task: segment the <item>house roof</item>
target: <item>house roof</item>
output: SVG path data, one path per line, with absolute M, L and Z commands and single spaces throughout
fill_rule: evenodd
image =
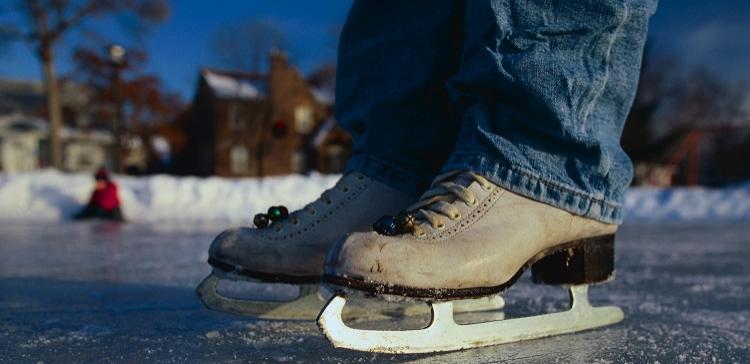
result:
M 329 118 L 325 120 L 315 132 L 311 140 L 314 147 L 320 147 L 325 141 L 327 137 L 336 125 L 334 118 Z
M 328 106 L 332 106 L 335 101 L 335 96 L 333 92 L 328 89 L 320 87 L 310 86 L 310 90 L 313 96 L 318 103 L 322 105 Z
M 20 113 L 14 113 L 8 115 L 0 116 L 0 135 L 11 133 L 35 133 L 47 138 L 48 132 L 48 122 L 41 118 Z M 61 130 L 60 135 L 63 139 L 70 140 L 82 139 L 85 140 L 92 140 L 104 142 L 110 142 L 115 139 L 110 131 L 101 129 L 88 129 L 64 126 Z
M 18 112 L 33 113 L 44 105 L 44 96 L 42 83 L 38 81 L 0 79 L 0 115 L 12 114 Z
M 266 78 L 258 74 L 234 72 L 227 72 L 205 69 L 201 73 L 201 75 L 216 97 L 221 98 L 246 99 L 254 99 L 265 98 L 267 91 L 267 82 Z

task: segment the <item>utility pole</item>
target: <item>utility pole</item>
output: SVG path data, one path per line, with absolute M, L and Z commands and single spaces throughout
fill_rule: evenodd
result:
M 122 93 L 122 69 L 124 64 L 125 50 L 121 45 L 114 44 L 108 47 L 108 51 L 110 58 L 110 63 L 112 67 L 112 93 L 113 103 L 115 107 L 115 115 L 112 121 L 113 141 L 111 153 L 112 155 L 112 170 L 118 173 L 123 173 L 122 156 L 123 158 L 123 131 L 124 119 Z

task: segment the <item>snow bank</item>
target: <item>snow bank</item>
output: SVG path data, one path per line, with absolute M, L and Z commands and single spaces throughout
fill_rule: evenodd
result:
M 129 220 L 146 222 L 172 220 L 197 221 L 251 221 L 254 214 L 266 210 L 270 205 L 283 204 L 293 210 L 318 197 L 321 192 L 334 184 L 339 176 L 314 174 L 308 176 L 297 175 L 259 179 L 246 178 L 242 179 L 181 177 L 165 176 L 138 177 L 116 176 L 114 180 L 118 183 L 124 212 Z M 750 183 L 723 189 L 687 188 L 657 189 L 653 188 L 635 188 L 627 192 L 625 202 L 625 219 L 632 221 L 750 220 Z M 28 173 L 16 174 L 0 174 L 0 220 L 17 220 L 38 219 L 50 221 L 66 219 L 86 203 L 93 186 L 93 180 L 89 174 L 63 174 L 50 169 Z
M 186 220 L 212 220 L 251 221 L 255 213 L 265 211 L 271 205 L 282 204 L 293 210 L 318 197 L 322 191 L 334 185 L 338 177 L 315 174 L 308 176 L 299 175 L 258 179 L 246 178 L 242 179 L 179 177 L 161 175 L 148 177 L 115 176 L 114 180 L 118 185 L 124 213 L 127 219 L 133 221 Z M 50 170 L 29 173 L 0 175 L 0 220 L 32 219 L 55 220 L 67 219 L 87 202 L 94 185 L 91 174 L 65 174 Z
M 626 193 L 624 205 L 625 221 L 651 220 L 660 221 L 734 220 L 750 220 L 750 182 L 739 185 L 717 189 L 694 187 L 670 188 L 666 189 L 641 187 L 637 188 L 632 188 Z

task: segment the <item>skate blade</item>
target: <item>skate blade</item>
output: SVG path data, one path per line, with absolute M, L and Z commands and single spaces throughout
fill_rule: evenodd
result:
M 315 320 L 325 305 L 325 301 L 334 295 L 316 284 L 298 285 L 299 292 L 284 300 L 259 299 L 257 289 L 264 288 L 262 283 L 227 273 L 214 271 L 197 286 L 196 292 L 204 306 L 211 310 L 226 313 L 275 320 Z M 344 314 L 344 318 L 355 321 L 371 321 L 423 315 L 430 314 L 430 307 L 421 303 L 408 303 L 397 305 L 390 304 L 374 305 L 367 303 L 367 305 L 350 305 Z M 466 300 L 464 304 L 455 306 L 456 313 L 468 313 L 501 310 L 504 306 L 503 297 L 499 296 L 470 300 Z M 243 292 L 243 283 L 256 283 L 255 292 Z M 230 290 L 221 290 L 221 284 Z M 232 287 L 231 283 L 237 283 L 237 287 Z M 277 288 L 275 284 L 271 284 L 270 288 Z M 292 286 L 284 288 L 295 288 Z
M 231 297 L 220 293 L 218 287 L 219 282 L 223 279 L 236 280 L 228 276 L 221 277 L 212 271 L 196 288 L 196 292 L 204 305 L 209 309 L 221 312 L 240 315 L 251 316 L 263 319 L 288 320 L 315 320 L 324 302 L 317 296 L 317 284 L 300 285 L 298 296 L 286 301 L 274 301 Z
M 425 353 L 450 351 L 508 343 L 576 332 L 616 323 L 625 318 L 622 310 L 616 306 L 592 307 L 588 300 L 588 285 L 570 286 L 571 308 L 566 311 L 527 317 L 463 325 L 457 324 L 454 319 L 452 301 L 430 303 L 432 314 L 432 320 L 426 328 L 415 330 L 393 331 L 353 329 L 343 322 L 341 315 L 347 300 L 339 294 L 331 298 L 318 318 L 318 324 L 324 334 L 334 347 L 350 349 L 360 351 L 390 353 Z

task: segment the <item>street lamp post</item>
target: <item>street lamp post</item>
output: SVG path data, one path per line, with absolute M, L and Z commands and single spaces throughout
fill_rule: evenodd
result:
M 112 96 L 115 107 L 115 115 L 112 127 L 113 133 L 112 156 L 112 169 L 119 173 L 123 172 L 122 160 L 123 154 L 122 148 L 123 144 L 122 132 L 124 123 L 123 104 L 122 100 L 121 85 L 122 81 L 121 78 L 122 69 L 124 64 L 125 50 L 121 45 L 114 44 L 108 47 L 108 51 L 112 68 Z

